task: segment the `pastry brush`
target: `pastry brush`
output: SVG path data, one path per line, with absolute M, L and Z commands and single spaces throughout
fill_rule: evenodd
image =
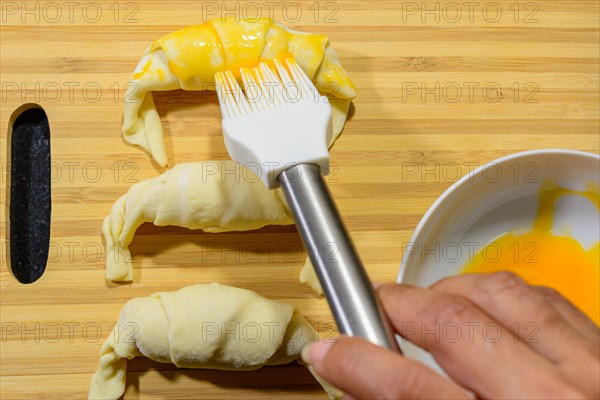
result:
M 222 113 L 222 123 L 225 145 L 233 160 L 255 171 L 269 189 L 281 187 L 283 191 L 339 329 L 342 334 L 364 338 L 375 344 L 398 351 L 398 345 L 381 308 L 363 265 L 354 247 L 324 180 L 322 174 L 327 175 L 329 171 L 328 144 L 332 136 L 332 111 L 327 97 L 321 96 L 309 78 L 292 58 L 282 61 L 274 60 L 275 71 L 264 62 L 254 69 L 242 68 L 240 72 L 244 90 L 239 85 L 232 71 L 220 72 L 215 75 L 216 87 Z

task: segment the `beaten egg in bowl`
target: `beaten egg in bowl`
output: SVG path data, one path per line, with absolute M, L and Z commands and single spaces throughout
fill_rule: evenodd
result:
M 600 325 L 600 242 L 596 242 L 586 249 L 579 241 L 570 236 L 553 233 L 554 212 L 557 201 L 564 196 L 580 196 L 590 201 L 596 208 L 600 210 L 600 197 L 598 185 L 592 183 L 588 184 L 587 190 L 580 191 L 563 188 L 550 181 L 546 181 L 539 191 L 538 211 L 532 229 L 524 233 L 508 232 L 499 236 L 479 250 L 463 269 L 462 273 L 489 273 L 506 270 L 517 274 L 530 284 L 552 287 L 573 303 L 598 325 Z

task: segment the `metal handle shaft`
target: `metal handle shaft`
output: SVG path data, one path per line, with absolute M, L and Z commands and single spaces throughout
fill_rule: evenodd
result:
M 320 167 L 314 164 L 299 164 L 282 172 L 278 178 L 300 233 L 341 333 L 364 338 L 375 344 L 398 351 L 397 342 L 382 311 L 366 272 L 347 232 L 328 189 L 321 175 Z

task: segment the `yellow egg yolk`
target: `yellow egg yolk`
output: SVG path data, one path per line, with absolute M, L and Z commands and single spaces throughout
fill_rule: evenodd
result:
M 561 188 L 550 182 L 545 182 L 539 193 L 539 202 L 537 214 L 532 231 L 521 234 L 511 232 L 505 233 L 484 246 L 463 268 L 462 273 L 490 273 L 500 271 L 511 271 L 520 276 L 530 284 L 546 286 L 554 288 L 573 303 L 598 325 L 600 324 L 600 241 L 586 251 L 577 240 L 571 237 L 552 234 L 554 210 L 557 200 L 564 195 L 577 195 L 587 198 L 600 210 L 600 197 L 598 186 L 590 184 L 585 192 Z

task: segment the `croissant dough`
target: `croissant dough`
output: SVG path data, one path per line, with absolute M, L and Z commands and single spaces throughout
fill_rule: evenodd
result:
M 89 394 L 89 399 L 117 399 L 124 393 L 128 360 L 138 356 L 144 356 L 161 363 L 174 363 L 177 367 L 229 370 L 254 370 L 266 365 L 276 365 L 288 363 L 299 358 L 302 348 L 307 344 L 320 339 L 319 335 L 305 319 L 291 305 L 264 298 L 251 291 L 213 283 L 192 285 L 173 292 L 160 292 L 147 297 L 135 298 L 126 303 L 121 312 L 118 321 L 101 348 L 99 366 L 92 378 Z M 341 393 L 317 377 L 331 398 L 339 398 Z
M 223 20 L 219 18 L 202 24 L 185 28 L 158 39 L 148 47 L 133 73 L 126 94 L 122 132 L 125 142 L 144 148 L 160 166 L 167 166 L 168 160 L 165 149 L 161 122 L 152 97 L 152 91 L 166 91 L 178 89 L 191 90 L 215 90 L 214 73 L 230 69 L 235 73 L 242 67 L 255 67 L 260 61 L 292 56 L 316 85 L 321 94 L 329 97 L 333 112 L 333 142 L 340 134 L 344 125 L 350 102 L 356 95 L 355 87 L 342 67 L 326 36 L 295 31 L 265 18 L 252 22 L 227 18 Z
M 253 172 L 232 161 L 207 161 L 179 164 L 157 177 L 145 180 L 133 185 L 128 192 L 115 202 L 110 213 L 104 220 L 102 230 L 107 249 L 106 264 L 106 278 L 113 281 L 132 281 L 132 259 L 128 248 L 138 227 L 146 221 L 158 226 L 174 225 L 194 229 L 201 229 L 208 232 L 242 231 L 258 229 L 268 225 L 289 225 L 294 223 L 281 191 L 267 189 Z
M 131 255 L 128 247 L 132 240 L 138 227 L 147 221 L 159 226 L 171 225 L 203 230 L 212 233 L 231 231 L 241 231 L 258 229 L 268 225 L 289 225 L 294 223 L 282 192 L 278 189 L 269 191 L 253 172 L 234 162 L 235 161 L 210 161 L 179 164 L 161 175 L 134 184 L 129 191 L 115 202 L 109 215 L 104 219 L 102 230 L 106 245 L 106 280 L 130 282 L 133 278 L 133 268 Z M 308 256 L 300 274 L 300 281 L 311 287 L 319 294 L 323 294 L 321 286 Z
M 305 284 L 310 287 L 320 295 L 324 294 L 323 290 L 313 265 L 309 257 L 307 257 L 305 263 L 300 272 L 299 278 L 300 282 Z

